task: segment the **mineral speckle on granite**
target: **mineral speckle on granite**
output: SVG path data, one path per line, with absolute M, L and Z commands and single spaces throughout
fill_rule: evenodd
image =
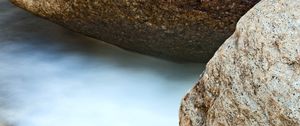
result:
M 218 50 L 211 60 L 207 64 L 206 69 L 201 76 L 198 82 L 186 95 L 183 99 L 180 109 L 180 126 L 266 126 L 270 125 L 275 126 L 300 126 L 300 0 L 262 0 L 246 14 L 239 21 L 235 32 Z
M 43 17 L 72 30 L 104 41 L 118 46 L 122 48 L 154 56 L 171 59 L 185 61 L 207 62 L 222 43 L 227 38 L 233 33 L 237 20 L 259 0 L 169 0 L 98 0 L 94 1 L 86 0 L 11 0 L 12 3 L 39 16 Z

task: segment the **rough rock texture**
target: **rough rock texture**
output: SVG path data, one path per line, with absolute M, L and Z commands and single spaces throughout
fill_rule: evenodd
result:
M 43 17 L 70 29 L 121 47 L 130 50 L 150 55 L 179 60 L 207 62 L 213 55 L 219 46 L 233 33 L 237 20 L 259 0 L 97 0 L 93 1 L 87 0 L 11 0 L 14 4 L 39 16 Z
M 273 125 L 279 126 L 283 125 L 288 126 L 300 126 L 300 0 L 264 0 L 259 3 L 240 19 L 235 32 L 220 48 L 208 63 L 206 68 L 197 84 L 189 92 L 184 98 L 180 110 L 180 126 L 200 126 L 204 125 L 209 126 L 237 126 Z

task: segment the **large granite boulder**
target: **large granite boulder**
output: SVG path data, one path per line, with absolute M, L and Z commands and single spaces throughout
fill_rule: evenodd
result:
M 123 48 L 141 53 L 170 59 L 201 62 L 207 62 L 213 55 L 219 46 L 233 33 L 237 20 L 259 0 L 96 0 L 92 1 L 88 0 L 10 0 L 16 5 L 37 15 L 50 20 L 72 30 L 104 41 Z
M 300 0 L 263 0 L 240 19 L 237 25 L 235 33 L 221 46 L 213 57 L 208 63 L 204 72 L 195 87 L 184 97 L 180 110 L 180 126 L 259 126 L 257 125 L 266 126 L 270 125 L 275 126 L 300 126 Z

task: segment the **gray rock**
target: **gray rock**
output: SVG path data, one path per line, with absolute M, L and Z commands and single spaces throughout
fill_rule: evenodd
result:
M 260 125 L 265 126 L 269 125 L 280 126 L 300 126 L 300 0 L 264 0 L 259 3 L 240 19 L 235 32 L 220 48 L 208 63 L 205 70 L 197 84 L 188 93 L 183 99 L 180 110 L 180 126 L 214 126 L 218 125 L 225 126 L 253 126 Z
M 94 1 L 86 0 L 10 0 L 16 5 L 37 15 L 50 20 L 72 30 L 104 41 L 120 47 L 126 49 L 149 55 L 165 58 L 183 61 L 207 62 L 212 57 L 214 53 L 224 41 L 227 38 L 233 33 L 237 20 L 259 0 L 169 0 L 98 0 Z

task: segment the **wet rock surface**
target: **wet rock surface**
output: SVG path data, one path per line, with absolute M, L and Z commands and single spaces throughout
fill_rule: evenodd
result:
M 43 17 L 70 29 L 115 45 L 122 48 L 149 55 L 176 60 L 184 61 L 207 62 L 223 42 L 227 38 L 233 33 L 236 22 L 245 12 L 258 2 L 258 0 L 170 0 L 133 0 L 129 1 L 125 0 L 113 0 L 109 1 L 103 0 L 91 1 L 69 0 L 70 1 L 62 0 L 11 0 L 14 4 L 39 16 Z
M 184 98 L 180 110 L 180 126 L 216 126 L 220 125 L 225 126 L 235 125 L 244 126 L 257 125 L 300 126 L 300 120 L 300 61 L 300 0 L 263 0 L 242 17 L 238 24 L 235 32 L 220 48 L 206 66 L 206 69 L 195 86 L 188 93 Z

